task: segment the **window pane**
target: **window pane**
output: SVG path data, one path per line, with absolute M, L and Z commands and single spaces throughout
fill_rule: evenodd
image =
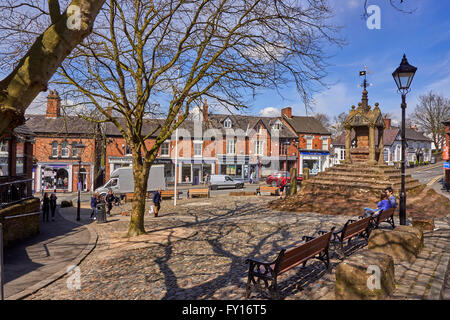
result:
M 1 141 L 0 142 L 0 176 L 5 176 L 9 175 L 9 141 L 7 140 L 3 140 Z
M 25 153 L 25 143 L 23 142 L 18 142 L 16 145 L 16 174 L 22 174 L 24 173 Z
M 52 145 L 52 155 L 53 157 L 57 157 L 58 155 L 58 144 L 57 142 L 53 142 Z

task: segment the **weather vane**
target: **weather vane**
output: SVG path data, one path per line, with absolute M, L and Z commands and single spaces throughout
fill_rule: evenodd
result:
M 369 74 L 372 72 L 367 70 L 367 66 L 364 66 L 364 70 L 363 71 L 359 71 L 359 76 L 364 76 L 364 79 L 362 85 L 364 89 L 365 91 L 367 87 L 367 86 L 371 86 L 374 84 L 370 83 L 367 83 L 367 74 Z M 361 85 L 358 85 L 358 87 L 361 87 Z

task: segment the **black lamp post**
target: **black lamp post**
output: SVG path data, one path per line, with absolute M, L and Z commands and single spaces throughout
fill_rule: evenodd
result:
M 402 126 L 401 133 L 402 145 L 401 152 L 402 156 L 401 160 L 401 188 L 400 197 L 399 216 L 401 225 L 406 225 L 406 203 L 405 180 L 405 161 L 406 163 L 405 154 L 406 147 L 405 128 L 405 121 L 406 99 L 406 95 L 410 90 L 410 85 L 417 69 L 417 68 L 409 64 L 406 58 L 406 56 L 404 53 L 400 66 L 394 71 L 392 75 L 395 81 L 399 91 L 402 95 L 402 101 L 401 105 L 402 111 Z
M 82 142 L 81 137 L 80 140 L 78 144 L 75 147 L 77 151 L 77 155 L 79 159 L 78 181 L 77 186 L 78 195 L 77 210 L 77 216 L 76 220 L 79 221 L 80 221 L 80 201 L 81 181 L 81 165 L 82 155 L 84 151 L 85 147 L 85 146 Z

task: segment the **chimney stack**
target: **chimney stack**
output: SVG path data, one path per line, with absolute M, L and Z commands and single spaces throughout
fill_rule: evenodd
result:
M 291 119 L 292 117 L 292 109 L 291 107 L 287 107 L 282 109 L 281 110 L 281 116 L 285 115 L 287 118 Z
M 208 110 L 207 99 L 204 99 L 203 110 L 203 120 L 205 123 L 208 119 Z
M 107 114 L 110 116 L 112 116 L 112 106 L 109 102 L 107 109 Z
M 391 129 L 391 119 L 384 118 L 383 121 L 384 121 L 385 129 Z
M 55 118 L 60 117 L 60 114 L 61 100 L 56 90 L 50 90 L 50 92 L 48 96 L 47 97 L 47 106 L 46 117 L 49 118 Z

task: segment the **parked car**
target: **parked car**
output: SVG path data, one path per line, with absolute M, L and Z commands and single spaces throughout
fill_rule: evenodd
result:
M 272 186 L 276 186 L 278 185 L 278 181 L 281 177 L 286 176 L 287 178 L 287 183 L 290 183 L 290 172 L 282 171 L 276 171 L 269 175 L 266 179 L 266 183 Z M 297 176 L 297 182 L 300 184 L 302 180 L 302 178 L 301 176 Z
M 236 188 L 236 189 L 240 188 L 244 188 L 244 183 L 240 181 L 235 180 L 229 176 L 227 175 L 211 175 L 208 179 L 207 183 L 208 183 L 209 188 L 212 190 L 216 190 L 219 188 Z

